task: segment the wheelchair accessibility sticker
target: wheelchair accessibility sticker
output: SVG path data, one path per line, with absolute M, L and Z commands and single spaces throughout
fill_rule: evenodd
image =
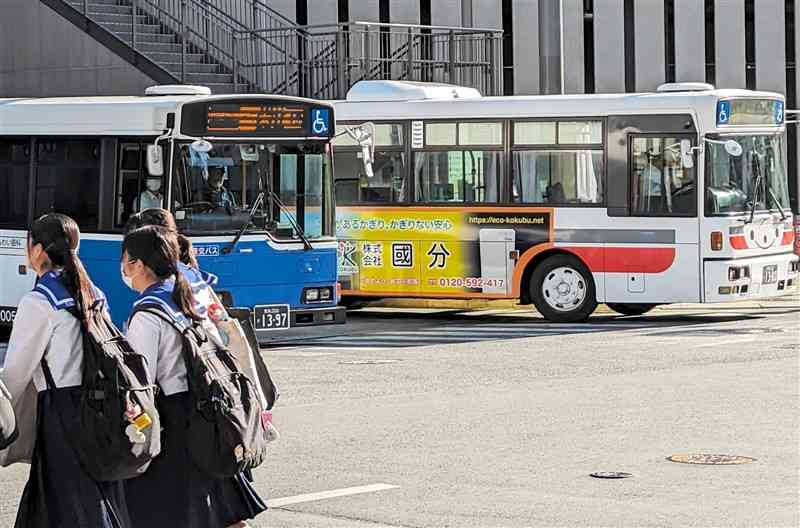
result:
M 731 106 L 730 101 L 719 101 L 717 109 L 717 122 L 718 126 L 722 125 L 726 125 L 730 123 L 731 111 Z
M 330 109 L 316 108 L 311 111 L 311 131 L 314 136 L 328 136 L 330 133 Z

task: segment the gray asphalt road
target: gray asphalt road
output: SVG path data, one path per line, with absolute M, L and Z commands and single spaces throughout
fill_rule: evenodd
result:
M 312 330 L 263 351 L 283 392 L 274 416 L 282 435 L 268 461 L 255 472 L 259 490 L 279 505 L 254 523 L 257 527 L 398 526 L 727 526 L 792 527 L 800 525 L 798 494 L 798 367 L 800 307 L 796 300 L 754 305 L 673 308 L 637 318 L 598 317 L 586 325 L 551 325 L 525 312 L 364 311 L 351 315 L 349 326 Z M 11 526 L 26 467 L 0 469 L 0 526 Z M 719 453 L 755 457 L 756 462 L 735 466 L 701 466 L 671 463 L 665 458 L 676 453 Z M 587 476 L 593 471 L 622 471 L 634 474 L 625 480 L 599 480 Z

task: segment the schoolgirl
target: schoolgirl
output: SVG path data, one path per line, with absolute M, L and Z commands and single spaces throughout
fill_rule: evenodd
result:
M 122 482 L 95 482 L 84 472 L 69 440 L 80 422 L 78 409 L 81 396 L 83 349 L 80 322 L 70 311 L 82 314 L 96 302 L 106 302 L 103 293 L 92 284 L 78 256 L 80 231 L 76 223 L 69 217 L 59 214 L 49 214 L 36 219 L 29 231 L 27 250 L 29 266 L 38 276 L 36 286 L 20 300 L 1 376 L 15 402 L 32 381 L 38 391 L 37 434 L 29 479 L 23 493 L 15 524 L 16 528 L 44 528 L 67 527 L 94 528 L 126 528 L 132 526 L 129 519 Z
M 246 478 L 240 475 L 226 479 L 215 479 L 194 468 L 186 448 L 191 440 L 187 435 L 186 420 L 192 410 L 180 334 L 173 326 L 154 314 L 136 311 L 136 307 L 143 305 L 156 305 L 179 324 L 193 321 L 202 323 L 208 333 L 215 334 L 216 328 L 198 313 L 191 289 L 178 264 L 179 247 L 175 233 L 162 227 L 146 226 L 129 232 L 123 241 L 122 278 L 125 283 L 140 294 L 134 305 L 134 313 L 129 321 L 127 337 L 132 346 L 147 357 L 149 373 L 161 389 L 157 402 L 163 426 L 161 454 L 143 476 L 126 482 L 126 490 L 130 515 L 134 525 L 152 528 L 168 527 L 217 528 L 229 526 L 247 527 L 245 521 L 267 509 Z

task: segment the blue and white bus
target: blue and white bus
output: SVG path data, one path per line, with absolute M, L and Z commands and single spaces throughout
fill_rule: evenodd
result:
M 201 268 L 219 277 L 216 289 L 226 305 L 251 309 L 255 330 L 263 332 L 298 326 L 344 322 L 344 309 L 337 307 L 337 251 L 330 142 L 335 131 L 334 110 L 329 104 L 306 99 L 266 95 L 211 95 L 207 87 L 161 86 L 148 89 L 144 97 L 104 97 L 0 100 L 0 325 L 11 325 L 19 298 L 32 287 L 36 275 L 26 265 L 26 230 L 32 219 L 51 210 L 68 214 L 77 221 L 83 233 L 80 254 L 94 280 L 108 295 L 116 323 L 127 318 L 134 295 L 121 282 L 119 267 L 122 232 L 130 216 L 142 209 L 160 205 L 173 211 L 180 230 L 192 239 Z

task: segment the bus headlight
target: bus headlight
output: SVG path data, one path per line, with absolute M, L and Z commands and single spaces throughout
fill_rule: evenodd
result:
M 314 302 L 319 300 L 319 289 L 315 288 L 310 288 L 305 291 L 305 301 L 308 302 Z
M 330 302 L 333 298 L 333 287 L 313 287 L 303 289 L 302 302 L 305 303 Z

